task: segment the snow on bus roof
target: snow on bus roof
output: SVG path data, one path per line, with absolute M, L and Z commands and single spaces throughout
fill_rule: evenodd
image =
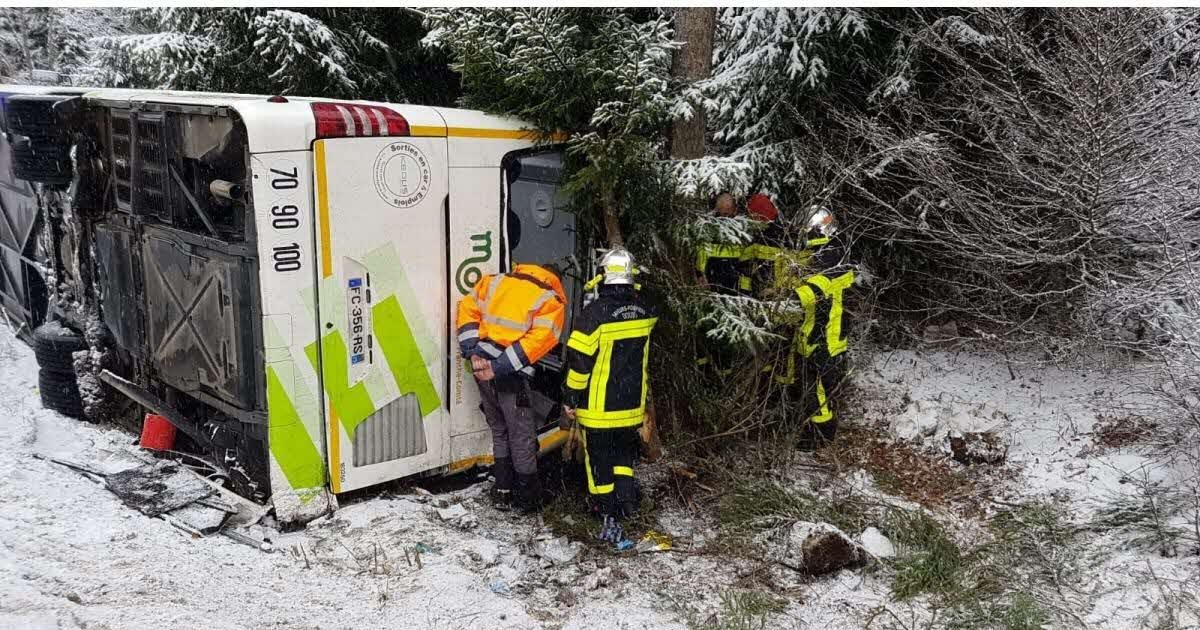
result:
M 264 101 L 272 95 L 211 92 L 117 88 L 85 88 L 0 84 L 0 93 L 14 93 L 37 94 L 60 93 L 67 95 L 80 95 L 87 99 L 106 101 L 139 101 L 212 106 L 228 106 L 249 101 Z M 478 110 L 435 107 L 450 127 L 461 126 L 517 130 L 526 129 L 527 125 L 516 119 L 491 114 Z M 320 97 L 284 95 L 289 101 L 310 103 L 317 102 L 332 102 L 365 104 L 389 106 L 396 108 L 417 107 L 413 104 L 355 99 L 340 99 Z

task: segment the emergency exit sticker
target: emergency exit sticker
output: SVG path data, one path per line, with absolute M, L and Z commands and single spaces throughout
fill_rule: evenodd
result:
M 373 363 L 373 343 L 371 319 L 371 305 L 372 299 L 369 274 L 363 268 L 359 274 L 352 271 L 345 281 L 346 310 L 347 318 L 348 381 L 352 386 L 366 378 Z M 359 268 L 361 264 L 355 263 Z

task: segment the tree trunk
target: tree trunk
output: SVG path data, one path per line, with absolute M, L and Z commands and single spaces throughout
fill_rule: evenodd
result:
M 711 7 L 677 8 L 674 19 L 677 39 L 685 43 L 675 52 L 671 70 L 672 77 L 684 82 L 694 82 L 711 76 L 714 32 L 716 25 L 716 7 Z M 705 155 L 705 115 L 702 107 L 697 107 L 691 119 L 675 121 L 672 128 L 670 154 L 674 159 L 695 159 Z
M 614 186 L 610 184 L 605 187 L 603 194 L 603 216 L 607 239 L 609 247 L 624 247 L 624 242 L 623 237 L 618 218 L 618 210 L 616 204 Z

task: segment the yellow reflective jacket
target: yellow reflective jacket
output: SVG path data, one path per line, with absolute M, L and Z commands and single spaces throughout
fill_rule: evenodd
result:
M 499 377 L 519 372 L 532 375 L 532 366 L 553 350 L 558 345 L 564 323 L 567 303 L 561 281 L 554 273 L 536 265 L 519 264 L 509 273 L 483 276 L 466 296 L 459 301 L 456 322 L 458 339 L 462 357 L 481 356 L 491 361 L 494 373 Z
M 635 427 L 642 424 L 648 391 L 648 363 L 650 335 L 657 320 L 654 309 L 630 286 L 602 286 L 599 297 L 582 310 L 576 319 L 574 329 L 567 342 L 567 361 L 569 369 L 566 377 L 564 403 L 575 408 L 580 425 L 590 429 L 613 429 Z

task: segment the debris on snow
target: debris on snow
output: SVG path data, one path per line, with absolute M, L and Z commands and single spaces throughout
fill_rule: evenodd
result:
M 946 443 L 954 459 L 959 462 L 966 465 L 986 464 L 993 465 L 1001 464 L 1005 461 L 1008 449 L 1007 445 L 999 435 L 994 432 L 967 432 L 948 436 Z
M 671 537 L 653 530 L 649 530 L 639 541 L 636 546 L 636 550 L 640 553 L 645 553 L 663 551 L 669 551 L 672 547 L 672 542 Z
M 216 491 L 201 478 L 189 469 L 173 462 L 159 461 L 139 467 L 110 474 L 105 477 L 107 487 L 127 505 L 151 517 L 172 511 L 214 495 Z
M 569 541 L 565 536 L 545 540 L 539 540 L 533 546 L 532 553 L 538 557 L 548 560 L 554 565 L 565 565 L 575 562 L 583 552 L 583 545 L 578 542 Z
M 437 515 L 444 521 L 465 529 L 469 529 L 475 527 L 478 523 L 477 519 L 474 514 L 470 513 L 460 502 L 446 507 L 436 508 Z

